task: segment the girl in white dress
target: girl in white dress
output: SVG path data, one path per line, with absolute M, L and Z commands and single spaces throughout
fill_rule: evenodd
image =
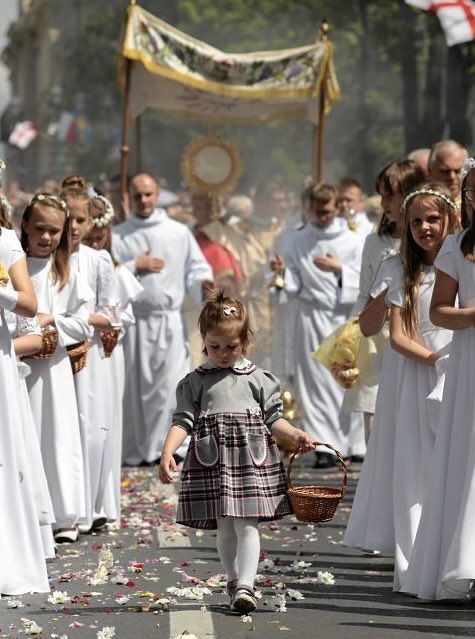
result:
M 454 335 L 446 379 L 437 437 L 431 464 L 431 484 L 424 503 L 422 518 L 406 578 L 403 584 L 403 590 L 424 599 L 439 600 L 473 598 L 473 584 L 475 580 L 475 485 L 473 480 L 475 464 L 475 395 L 473 389 L 475 352 L 475 220 L 473 213 L 475 198 L 475 158 L 468 158 L 465 167 L 468 173 L 463 196 L 471 221 L 469 229 L 447 237 L 436 260 L 436 278 L 431 307 L 431 319 L 438 325 L 454 331 Z
M 83 188 L 68 188 L 61 192 L 71 211 L 71 249 L 70 264 L 72 272 L 76 274 L 83 285 L 92 291 L 93 295 L 88 302 L 88 322 L 93 330 L 86 366 L 74 376 L 79 411 L 84 460 L 86 512 L 85 517 L 81 520 L 79 530 L 83 533 L 103 527 L 107 522 L 107 516 L 101 509 L 103 504 L 108 470 L 106 466 L 109 462 L 106 453 L 106 442 L 113 430 L 116 400 L 111 383 L 113 373 L 110 359 L 104 357 L 100 334 L 101 330 L 110 329 L 115 316 L 113 310 L 117 303 L 116 277 L 111 257 L 107 251 L 97 251 L 81 243 L 92 227 L 90 207 L 90 198 Z
M 120 330 L 119 339 L 110 356 L 109 360 L 112 370 L 110 391 L 114 399 L 114 407 L 115 415 L 112 421 L 113 428 L 109 435 L 106 445 L 105 457 L 107 461 L 103 468 L 107 476 L 100 480 L 107 482 L 102 507 L 109 523 L 115 522 L 120 524 L 120 491 L 122 452 L 123 412 L 122 400 L 125 386 L 125 367 L 123 345 L 122 339 L 127 328 L 135 322 L 131 301 L 137 297 L 143 290 L 142 286 L 129 270 L 117 263 L 112 256 L 111 235 L 111 229 L 114 211 L 110 202 L 102 196 L 91 197 L 90 208 L 93 226 L 85 238 L 84 243 L 97 251 L 106 250 L 111 256 L 114 262 L 117 284 L 116 328 L 111 330 Z
M 41 349 L 42 343 L 41 330 L 37 318 L 28 318 L 6 311 L 5 314 L 12 339 L 17 362 L 19 376 L 19 390 L 21 399 L 20 408 L 22 419 L 24 444 L 29 463 L 28 467 L 35 500 L 38 519 L 40 523 L 45 558 L 51 559 L 56 557 L 52 526 L 55 521 L 54 512 L 44 469 L 39 439 L 29 399 L 27 387 L 25 381 L 31 370 L 27 362 L 22 359 L 36 353 Z
M 433 261 L 444 238 L 456 225 L 455 206 L 447 189 L 434 183 L 421 186 L 406 197 L 402 207 L 405 214 L 402 260 L 397 265 L 396 258 L 392 258 L 391 281 L 387 298 L 391 305 L 390 322 L 391 347 L 404 357 L 390 359 L 392 371 L 384 370 L 379 393 L 383 401 L 377 401 L 375 419 L 375 440 L 379 445 L 379 450 L 370 446 L 363 470 L 343 544 L 368 548 L 366 540 L 374 534 L 367 529 L 369 514 L 377 504 L 388 502 L 393 509 L 384 508 L 386 515 L 392 514 L 390 522 L 386 522 L 381 544 L 368 547 L 375 550 L 388 550 L 391 533 L 394 537 L 395 567 L 394 589 L 399 591 L 419 522 L 422 499 L 426 485 L 428 465 L 434 441 L 434 425 L 430 423 L 426 405 L 426 399 L 438 381 L 438 371 L 434 363 L 447 352 L 452 332 L 438 329 L 429 322 L 429 307 L 434 279 Z M 383 468 L 379 464 L 378 454 L 392 457 Z M 389 428 L 391 432 L 386 438 L 381 436 Z M 368 491 L 368 476 L 373 489 Z M 358 544 L 358 536 L 364 542 Z M 379 473 L 373 473 L 376 466 Z
M 34 496 L 28 476 L 28 461 L 23 439 L 19 434 L 22 430 L 18 373 L 12 341 L 4 314 L 5 309 L 32 318 L 37 309 L 36 297 L 27 270 L 25 256 L 14 230 L 0 229 L 0 404 L 2 411 L 0 435 L 0 510 L 3 514 L 0 530 L 0 593 L 16 595 L 33 591 L 48 592 L 49 587 L 40 528 Z
M 390 164 L 380 171 L 375 182 L 376 191 L 380 194 L 383 214 L 376 233 L 369 234 L 366 238 L 363 250 L 359 286 L 359 294 L 352 312 L 355 316 L 359 315 L 371 298 L 370 290 L 382 259 L 398 252 L 404 227 L 404 218 L 400 207 L 406 195 L 426 179 L 422 170 L 411 160 L 404 159 Z M 342 407 L 347 411 L 363 412 L 365 435 L 367 443 L 370 434 L 382 364 L 382 354 L 389 335 L 389 328 L 385 325 L 381 332 L 360 342 L 360 360 L 364 350 L 368 364 L 364 374 L 362 374 L 353 388 L 346 391 Z
M 66 347 L 83 339 L 90 333 L 84 304 L 92 293 L 81 287 L 69 270 L 69 212 L 64 201 L 53 195 L 40 193 L 35 195 L 23 214 L 21 242 L 28 255 L 28 268 L 38 298 L 39 320 L 41 327 L 55 328 L 58 338 L 57 348 L 49 359 L 29 359 L 31 372 L 26 380 L 31 406 L 39 437 L 46 475 L 55 513 L 55 538 L 57 542 L 71 542 L 77 539 L 76 525 L 85 512 L 83 460 L 80 436 L 78 412 L 73 377 Z

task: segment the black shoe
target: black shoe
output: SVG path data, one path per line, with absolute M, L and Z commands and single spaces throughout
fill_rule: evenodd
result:
M 316 458 L 313 468 L 318 469 L 324 469 L 333 467 L 339 465 L 339 462 L 337 457 L 329 453 L 319 452 L 315 452 Z

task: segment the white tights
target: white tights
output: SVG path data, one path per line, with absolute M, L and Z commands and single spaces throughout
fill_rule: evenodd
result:
M 239 518 L 228 516 L 217 520 L 217 548 L 220 559 L 227 575 L 228 581 L 236 580 L 241 585 L 246 585 L 253 587 L 258 568 L 260 549 L 260 543 L 257 518 Z

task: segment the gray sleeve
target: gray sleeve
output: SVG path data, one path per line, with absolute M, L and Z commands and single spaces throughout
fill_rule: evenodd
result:
M 277 378 L 267 371 L 261 371 L 261 377 L 260 402 L 264 423 L 270 428 L 275 421 L 283 416 L 283 405 L 281 395 L 280 383 Z
M 176 391 L 176 400 L 177 406 L 172 419 L 172 424 L 179 426 L 185 429 L 189 435 L 193 429 L 197 405 L 194 399 L 193 388 L 189 374 L 184 379 L 179 382 Z

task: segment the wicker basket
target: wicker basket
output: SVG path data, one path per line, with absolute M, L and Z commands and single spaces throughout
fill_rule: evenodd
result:
M 86 364 L 87 353 L 90 347 L 90 340 L 84 340 L 84 341 L 67 347 L 68 354 L 69 356 L 73 374 L 76 374 L 84 368 Z
M 299 521 L 317 523 L 321 523 L 329 521 L 333 518 L 340 500 L 344 495 L 347 483 L 347 473 L 345 463 L 340 453 L 330 445 L 319 442 L 314 442 L 315 446 L 324 446 L 334 452 L 337 456 L 340 462 L 343 473 L 343 479 L 341 488 L 337 488 L 333 486 L 292 486 L 291 481 L 291 468 L 298 451 L 295 451 L 290 459 L 287 474 L 287 494 L 291 503 L 295 516 Z
M 42 344 L 41 349 L 37 352 L 33 354 L 27 356 L 27 358 L 34 359 L 40 359 L 45 360 L 50 358 L 55 351 L 58 341 L 58 334 L 56 330 L 53 329 L 49 330 L 42 331 Z
M 104 353 L 105 357 L 107 358 L 111 356 L 114 349 L 118 342 L 120 334 L 120 329 L 105 329 L 100 332 L 100 337 L 103 345 Z

